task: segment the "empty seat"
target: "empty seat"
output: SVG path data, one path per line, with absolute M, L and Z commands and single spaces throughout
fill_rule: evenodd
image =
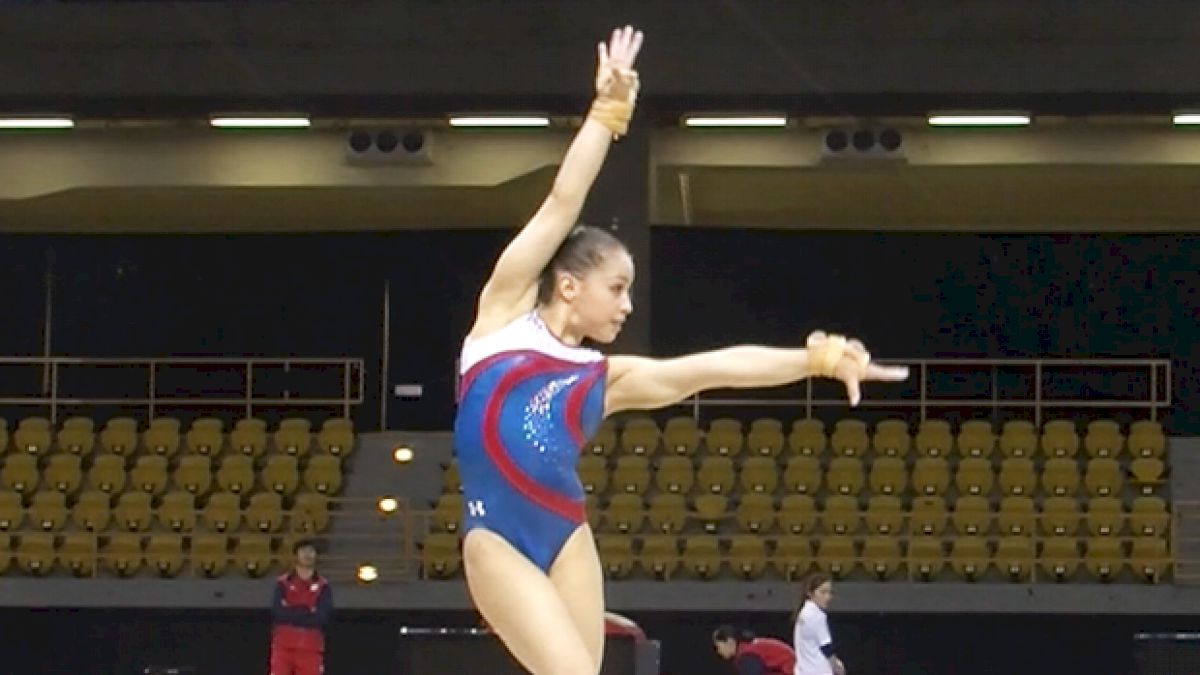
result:
M 841 578 L 853 572 L 856 566 L 857 555 L 853 537 L 835 535 L 821 538 L 817 543 L 816 563 L 819 569 L 837 579 Z
M 873 574 L 877 579 L 884 580 L 890 577 L 899 569 L 902 559 L 899 540 L 895 537 L 880 535 L 873 535 L 865 539 L 862 553 L 864 569 Z
M 4 459 L 4 465 L 0 472 L 0 481 L 4 488 L 23 494 L 32 493 L 37 487 L 39 483 L 39 474 L 36 457 L 32 455 L 25 455 L 13 454 Z
M 930 580 L 941 574 L 945 567 L 947 559 L 942 540 L 935 537 L 920 536 L 909 539 L 907 562 L 912 573 L 922 580 Z
M 1060 458 L 1054 458 L 1046 461 L 1043 467 L 1042 478 L 1042 485 L 1046 493 L 1055 496 L 1074 496 L 1078 491 L 1080 480 L 1078 465 L 1074 459 Z
M 265 487 L 279 494 L 290 495 L 298 488 L 300 480 L 297 457 L 288 455 L 275 455 L 268 458 L 262 473 L 262 481 Z
M 702 458 L 696 476 L 696 487 L 699 492 L 717 494 L 726 494 L 733 490 L 735 482 L 735 473 L 732 458 L 721 456 L 710 456 Z
M 904 492 L 907 482 L 907 473 L 903 460 L 893 457 L 878 457 L 872 463 L 868 480 L 873 492 L 884 495 L 898 495 Z
M 438 499 L 431 517 L 434 527 L 444 532 L 457 532 L 460 528 L 463 509 L 463 496 L 456 494 L 441 494 Z
M 126 476 L 123 457 L 113 455 L 101 455 L 96 457 L 87 474 L 87 483 L 90 488 L 109 494 L 118 494 L 124 490 L 126 482 Z
M 682 456 L 666 456 L 658 459 L 658 468 L 655 474 L 655 485 L 660 491 L 684 494 L 689 492 L 694 482 L 693 466 L 690 458 Z
M 693 505 L 695 510 L 694 516 L 706 532 L 715 533 L 719 530 L 722 523 L 728 516 L 728 499 L 725 495 L 702 494 L 695 498 Z M 759 497 L 763 495 L 750 495 Z
M 813 555 L 810 540 L 807 536 L 783 536 L 777 540 L 774 553 L 771 558 L 773 565 L 778 572 L 788 580 L 797 579 L 807 574 L 813 565 Z
M 632 569 L 635 560 L 632 547 L 632 541 L 630 537 L 621 535 L 598 535 L 597 540 L 597 547 L 600 560 L 606 574 L 611 578 L 622 578 L 628 576 Z
M 1087 433 L 1084 439 L 1084 446 L 1088 456 L 1092 458 L 1115 458 L 1120 455 L 1124 446 L 1124 438 L 1121 432 L 1119 424 L 1115 421 L 1110 419 L 1099 419 L 1091 421 L 1088 425 Z
M 229 439 L 231 451 L 254 457 L 257 457 L 265 453 L 267 444 L 267 426 L 264 420 L 254 418 L 245 418 L 237 421 Z
M 208 529 L 217 532 L 229 532 L 237 530 L 240 526 L 242 518 L 240 500 L 238 495 L 226 492 L 218 492 L 210 495 L 201 514 L 201 520 Z
M 1094 537 L 1087 540 L 1086 544 L 1087 548 L 1084 559 L 1085 565 L 1091 574 L 1102 581 L 1107 581 L 1117 576 L 1124 568 L 1123 556 L 1120 540 L 1112 537 Z
M 1135 458 L 1145 458 L 1149 457 L 1158 458 L 1163 457 L 1166 442 L 1161 425 L 1155 421 L 1142 420 L 1131 423 L 1127 441 L 1130 455 Z
M 13 435 L 14 448 L 17 452 L 35 456 L 40 456 L 49 452 L 52 440 L 51 433 L 51 426 L 49 420 L 39 417 L 21 419 Z
M 71 519 L 77 529 L 95 532 L 106 530 L 111 519 L 111 498 L 109 494 L 96 490 L 90 490 L 81 493 L 71 513 Z
M 212 578 L 221 576 L 225 571 L 229 563 L 228 544 L 228 536 L 221 534 L 204 534 L 193 537 L 191 546 L 190 557 L 194 572 L 205 577 Z
M 68 516 L 65 495 L 59 492 L 39 492 L 33 495 L 28 512 L 28 518 L 32 526 L 45 531 L 53 531 L 61 529 L 66 523 Z
M 1146 580 L 1155 583 L 1159 581 L 1171 563 L 1166 540 L 1158 537 L 1148 537 L 1138 536 L 1133 539 L 1130 554 L 1130 562 L 1132 569 Z
M 95 443 L 94 423 L 90 418 L 82 417 L 72 417 L 65 420 L 57 435 L 57 447 L 63 452 L 78 456 L 91 454 L 94 449 Z
M 642 549 L 638 556 L 638 560 L 643 570 L 661 579 L 669 579 L 678 567 L 680 563 L 676 537 L 666 535 L 650 535 L 644 539 Z
M 813 498 L 806 495 L 789 495 L 782 498 L 778 518 L 780 526 L 785 532 L 795 535 L 806 535 L 811 533 L 815 528 L 817 517 L 817 511 Z
M 96 548 L 96 538 L 89 534 L 68 534 L 63 537 L 57 550 L 57 557 L 61 565 L 68 569 L 75 577 L 89 577 L 93 575 L 95 570 L 95 562 L 98 557 L 98 552 Z
M 944 500 L 939 497 L 918 497 L 913 499 L 910 515 L 910 534 L 940 536 L 944 531 L 948 516 Z
M 54 535 L 47 533 L 25 533 L 20 536 L 20 542 L 16 550 L 16 558 L 19 568 L 28 574 L 37 575 L 44 575 L 53 571 L 57 558 L 54 543 Z
M 1095 497 L 1104 497 L 1118 494 L 1121 488 L 1122 480 L 1121 469 L 1116 459 L 1099 458 L 1088 461 L 1084 481 L 1085 487 L 1089 495 Z
M 641 494 L 645 492 L 650 483 L 649 461 L 643 456 L 633 455 L 618 457 L 611 478 L 613 492 L 623 492 Z
M 883 495 L 877 495 L 869 498 L 865 519 L 868 530 L 874 534 L 889 535 L 898 533 L 902 530 L 904 517 L 899 497 Z
M 195 496 L 189 492 L 176 490 L 165 494 L 157 511 L 158 522 L 162 528 L 175 532 L 190 532 L 195 528 L 196 516 Z
M 785 443 L 782 424 L 778 419 L 761 418 L 753 421 L 746 436 L 745 442 L 747 450 L 753 455 L 776 457 L 781 454 Z
M 355 445 L 355 434 L 352 420 L 345 418 L 332 418 L 324 421 L 316 439 L 317 446 L 323 453 L 337 457 L 345 457 L 353 452 Z
M 821 469 L 818 460 L 814 457 L 800 456 L 788 458 L 783 477 L 785 486 L 790 492 L 807 495 L 815 494 L 820 486 L 822 479 Z
M 58 454 L 50 457 L 43 478 L 43 482 L 45 486 L 67 494 L 73 494 L 79 490 L 83 480 L 83 474 L 81 466 L 81 459 L 78 455 Z
M 0 575 L 3 575 L 11 566 L 13 557 L 10 536 L 3 533 L 0 537 Z
M 1079 553 L 1077 540 L 1073 537 L 1051 537 L 1042 541 L 1043 546 L 1039 561 L 1041 567 L 1046 574 L 1055 579 L 1061 581 L 1070 579 L 1077 570 L 1081 560 Z
M 339 493 L 342 485 L 341 459 L 337 456 L 327 455 L 317 455 L 310 459 L 302 477 L 305 485 L 311 490 L 329 495 L 335 495 Z
M 630 494 L 617 494 L 612 496 L 607 507 L 604 512 L 604 521 L 606 529 L 624 534 L 636 533 L 641 531 L 646 518 L 645 507 L 640 495 Z
M 1045 423 L 1042 430 L 1041 447 L 1044 455 L 1051 458 L 1074 458 L 1078 452 L 1080 443 L 1074 422 L 1069 420 L 1053 420 Z
M 815 419 L 794 420 L 792 428 L 787 440 L 790 453 L 794 455 L 815 457 L 823 453 L 828 445 L 823 422 Z
M 1050 497 L 1043 502 L 1041 522 L 1042 530 L 1044 535 L 1073 537 L 1078 529 L 1080 515 L 1077 502 L 1074 498 L 1066 497 Z
M 132 491 L 120 495 L 113 511 L 113 516 L 118 527 L 133 532 L 139 532 L 150 528 L 153 513 L 150 493 Z
M 1022 496 L 1011 496 L 1002 498 L 997 517 L 997 523 L 1002 534 L 1032 536 L 1035 530 L 1037 517 L 1035 505 L 1031 498 Z
M 998 481 L 1003 495 L 1023 496 L 1032 494 L 1037 482 L 1037 478 L 1032 460 L 1022 457 L 1012 457 L 1002 461 Z
M 984 420 L 968 420 L 961 425 L 957 441 L 958 453 L 963 457 L 990 458 L 995 450 L 996 438 L 991 423 Z
M 657 452 L 661 434 L 657 423 L 652 419 L 645 417 L 629 419 L 625 424 L 621 432 L 620 441 L 623 454 L 642 456 L 651 455 Z
M 130 473 L 130 480 L 133 488 L 150 494 L 157 495 L 163 493 L 166 489 L 168 481 L 167 458 L 160 456 L 143 456 L 138 458 L 136 463 Z
M 981 537 L 967 536 L 954 539 L 951 547 L 950 562 L 952 569 L 962 578 L 973 581 L 985 575 L 991 565 L 987 544 L 985 539 Z
M 296 495 L 291 512 L 291 528 L 293 532 L 308 533 L 318 533 L 326 530 L 329 523 L 329 517 L 328 496 L 313 492 L 307 492 Z M 462 498 L 458 495 L 447 495 L 453 497 Z M 461 515 L 461 507 L 458 511 Z
M 13 491 L 5 490 L 0 492 L 0 531 L 4 532 L 19 529 L 25 518 L 21 495 Z
M 959 498 L 955 503 L 952 518 L 955 528 L 960 535 L 980 535 L 987 534 L 991 526 L 991 514 L 987 498 L 975 496 L 965 496 Z
M 735 419 L 727 418 L 720 418 L 712 421 L 705 436 L 705 446 L 708 453 L 724 456 L 735 456 L 741 454 L 744 446 L 744 440 L 741 422 Z
M 740 477 L 741 488 L 746 492 L 770 494 L 774 492 L 778 484 L 779 474 L 778 468 L 773 458 L 763 457 L 751 457 L 744 460 Z
M 949 464 L 943 457 L 922 457 L 917 460 L 911 477 L 914 490 L 920 495 L 929 496 L 937 496 L 944 495 L 950 482 Z
M 291 456 L 304 457 L 310 453 L 313 442 L 313 437 L 311 429 L 311 423 L 308 419 L 300 418 L 289 418 L 281 421 L 278 428 L 273 436 L 273 444 L 276 452 Z
M 673 417 L 664 425 L 662 439 L 665 452 L 673 454 L 690 456 L 694 454 L 700 442 L 700 431 L 694 418 L 688 417 Z
M 721 554 L 717 538 L 712 536 L 689 536 L 684 540 L 683 562 L 686 569 L 693 575 L 699 578 L 708 579 L 715 577 L 721 571 L 722 565 Z
M 605 458 L 601 456 L 582 456 L 578 464 L 578 471 L 585 493 L 592 495 L 603 493 L 608 485 L 608 470 Z M 455 488 L 451 490 L 444 488 L 447 492 L 459 490 L 457 479 L 457 467 L 455 463 Z
M 905 457 L 910 450 L 912 444 L 907 423 L 903 420 L 887 419 L 879 422 L 875 427 L 875 431 L 872 440 L 872 446 L 876 454 L 884 457 L 901 458 Z
M 167 417 L 153 419 L 142 435 L 142 443 L 147 453 L 169 457 L 177 453 L 181 445 L 180 426 L 179 419 Z
M 735 513 L 738 524 L 742 531 L 758 534 L 768 532 L 773 528 L 775 520 L 775 513 L 773 500 L 771 496 L 764 494 L 747 494 L 742 496 Z
M 194 421 L 184 437 L 185 445 L 189 453 L 210 456 L 220 455 L 224 448 L 224 426 L 223 421 L 217 418 L 199 418 Z
M 838 420 L 829 439 L 829 445 L 835 455 L 843 457 L 863 457 L 870 446 L 870 438 L 867 432 L 866 424 L 860 420 L 850 419 Z
M 113 573 L 123 577 L 133 576 L 140 570 L 144 562 L 143 547 L 143 539 L 141 535 L 133 534 L 117 534 L 110 537 L 108 543 L 101 548 L 101 556 L 107 568 Z M 139 496 L 147 496 L 143 494 Z
M 187 455 L 180 460 L 173 476 L 173 484 L 175 488 L 186 491 L 197 496 L 205 496 L 211 490 L 212 480 L 211 460 L 208 456 Z
M 184 565 L 183 538 L 177 534 L 155 534 L 150 536 L 145 548 L 145 560 L 147 565 L 155 570 L 162 577 L 176 577 Z
M 1003 536 L 998 541 L 993 561 L 996 567 L 1004 573 L 1013 581 L 1023 581 L 1028 579 L 1034 567 L 1036 556 L 1036 552 L 1033 540 L 1030 536 Z
M 1164 536 L 1168 529 L 1169 519 L 1165 501 L 1161 498 L 1144 496 L 1135 498 L 1132 503 L 1129 520 L 1132 533 L 1138 536 Z
M 258 493 L 251 496 L 248 504 L 244 512 L 244 519 L 247 526 L 260 532 L 275 532 L 281 528 L 283 521 L 282 501 L 280 495 L 273 493 Z
M 1124 515 L 1122 504 L 1119 499 L 1111 497 L 1098 497 L 1089 501 L 1086 519 L 1089 532 L 1094 536 L 1114 536 L 1120 534 L 1123 529 Z
M 861 518 L 858 503 L 855 497 L 843 495 L 834 495 L 826 498 L 821 516 L 822 526 L 827 533 L 843 535 L 856 533 L 859 528 Z
M 668 533 L 679 533 L 686 523 L 687 515 L 686 503 L 683 497 L 677 494 L 658 494 L 650 499 L 647 515 L 650 524 L 650 528 L 654 531 Z
M 1163 477 L 1164 469 L 1164 461 L 1151 457 L 1141 457 L 1130 461 L 1131 484 L 1142 494 L 1149 495 L 1165 482 Z
M 591 439 L 589 439 L 585 447 L 585 452 L 592 455 L 607 457 L 611 455 L 618 445 L 618 441 L 614 422 L 610 419 L 605 419 Z
M 999 446 L 1004 458 L 1031 458 L 1036 452 L 1038 441 L 1033 424 L 1025 420 L 1012 420 L 1004 424 L 999 441 Z
M 987 495 L 992 491 L 994 476 L 991 464 L 987 459 L 968 457 L 959 461 L 958 467 L 955 477 L 956 486 L 961 494 L 974 495 L 978 496 Z
M 944 458 L 949 455 L 953 447 L 953 439 L 949 423 L 944 420 L 924 420 L 920 425 L 914 439 L 914 445 L 919 457 L 936 458 Z
M 240 535 L 237 540 L 233 553 L 234 559 L 238 568 L 249 577 L 259 577 L 272 569 L 273 561 L 270 536 L 265 535 Z
M 767 560 L 765 543 L 761 537 L 754 535 L 743 535 L 736 535 L 731 539 L 729 553 L 729 562 L 731 569 L 745 579 L 755 579 L 761 576 L 766 566 Z
M 862 461 L 856 457 L 839 456 L 832 459 L 825 477 L 827 487 L 830 492 L 845 495 L 857 495 L 862 489 L 864 481 Z

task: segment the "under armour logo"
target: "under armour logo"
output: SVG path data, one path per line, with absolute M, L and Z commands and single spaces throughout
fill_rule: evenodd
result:
M 473 517 L 481 517 L 486 516 L 486 512 L 484 504 L 482 500 L 475 500 L 467 503 L 469 515 Z

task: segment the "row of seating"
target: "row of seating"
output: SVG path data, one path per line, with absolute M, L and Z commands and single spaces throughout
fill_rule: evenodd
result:
M 244 535 L 234 538 L 219 533 L 186 537 L 176 534 L 117 534 L 99 538 L 89 534 L 56 535 L 40 533 L 21 535 L 15 546 L 9 537 L 0 535 L 0 574 L 8 573 L 14 562 L 19 570 L 29 575 L 46 576 L 61 570 L 79 577 L 94 577 L 103 570 L 119 577 L 132 577 L 144 571 L 164 577 L 179 576 L 189 564 L 191 574 L 209 578 L 223 576 L 232 562 L 240 573 L 254 578 L 284 568 L 291 557 L 291 538 L 265 535 Z
M 200 526 L 214 532 L 235 532 L 243 526 L 262 532 L 277 532 L 285 528 L 295 531 L 321 532 L 327 528 L 329 520 L 329 499 L 316 491 L 297 494 L 288 505 L 279 494 L 266 492 L 246 496 L 228 492 L 213 493 L 200 506 L 194 494 L 177 490 L 166 494 L 155 504 L 149 493 L 135 491 L 122 494 L 114 500 L 112 496 L 98 491 L 89 491 L 81 494 L 74 504 L 68 506 L 65 494 L 57 492 L 40 492 L 33 495 L 28 506 L 24 506 L 15 492 L 0 492 L 0 533 L 26 530 L 58 531 L 72 525 L 79 530 L 102 532 L 112 529 L 142 532 L 156 526 L 164 530 L 187 533 Z
M 1015 420 L 1004 423 L 998 436 L 989 420 L 964 421 L 956 435 L 946 420 L 924 420 L 913 435 L 906 420 L 889 419 L 879 422 L 870 434 L 864 421 L 852 419 L 839 420 L 830 434 L 820 419 L 795 420 L 786 436 L 781 420 L 764 418 L 753 421 L 746 432 L 739 420 L 728 418 L 715 419 L 703 430 L 692 417 L 671 417 L 661 429 L 651 417 L 635 417 L 625 422 L 618 431 L 617 423 L 606 423 L 588 444 L 588 452 L 598 455 L 614 454 L 652 455 L 662 451 L 672 454 L 692 455 L 702 447 L 710 454 L 732 456 L 747 452 L 757 455 L 778 456 L 785 448 L 793 455 L 818 455 L 829 451 L 838 456 L 862 456 L 871 451 L 883 456 L 905 456 L 913 447 L 920 456 L 945 457 L 954 452 L 967 457 L 989 457 L 998 448 L 1004 457 L 1032 457 L 1040 453 L 1048 457 L 1074 457 L 1082 446 L 1090 457 L 1117 457 L 1125 452 L 1134 457 L 1161 457 L 1165 451 L 1165 437 L 1159 422 L 1145 420 L 1133 422 L 1126 437 L 1117 421 L 1101 419 L 1090 422 L 1082 439 L 1073 420 L 1046 421 L 1039 432 L 1030 421 Z
M 1167 541 L 1155 537 L 1077 539 L 1062 537 L 1038 541 L 1026 536 L 956 538 L 945 540 L 935 537 L 898 538 L 879 535 L 862 539 L 837 535 L 814 540 L 800 536 L 770 538 L 742 534 L 725 540 L 712 536 L 676 537 L 668 535 L 643 536 L 603 535 L 596 541 L 604 569 L 609 578 L 627 578 L 636 568 L 655 579 L 671 579 L 681 568 L 696 578 L 711 579 L 729 574 L 746 579 L 757 579 L 770 568 L 785 579 L 797 579 L 815 567 L 840 579 L 860 572 L 883 581 L 899 576 L 922 580 L 937 580 L 948 566 L 960 580 L 982 581 L 993 571 L 1013 581 L 1036 580 L 1039 567 L 1043 578 L 1058 581 L 1072 580 L 1081 564 L 1099 581 L 1114 581 L 1127 569 L 1148 582 L 1160 582 L 1170 570 L 1171 560 Z M 423 549 L 423 574 L 430 579 L 457 577 L 462 562 L 456 536 L 436 533 L 426 539 Z
M 50 455 L 42 469 L 36 456 L 14 454 L 4 458 L 0 473 L 0 487 L 23 494 L 29 494 L 41 487 L 73 495 L 83 487 L 115 495 L 128 488 L 160 495 L 170 486 L 201 496 L 211 491 L 214 483 L 223 490 L 240 494 L 253 492 L 257 486 L 285 495 L 295 492 L 302 484 L 309 489 L 326 494 L 337 494 L 342 487 L 342 457 L 322 454 L 311 456 L 302 465 L 298 456 L 278 455 L 267 457 L 260 470 L 251 456 L 231 455 L 218 459 L 201 455 L 183 456 L 172 470 L 166 456 L 144 455 L 133 460 L 117 455 L 97 455 L 85 472 L 81 456 L 66 454 Z
M 239 419 L 229 433 L 225 433 L 225 423 L 221 418 L 205 417 L 194 420 L 186 432 L 181 432 L 181 420 L 171 417 L 162 417 L 151 420 L 146 428 L 140 430 L 138 421 L 128 417 L 111 418 L 97 435 L 94 420 L 86 417 L 69 417 L 57 431 L 48 419 L 39 417 L 21 419 L 15 430 L 9 433 L 7 420 L 0 419 L 0 453 L 8 451 L 33 455 L 42 455 L 55 451 L 77 455 L 89 455 L 99 446 L 104 453 L 127 456 L 143 453 L 172 457 L 182 448 L 192 454 L 214 456 L 226 451 L 256 457 L 268 452 L 300 456 L 308 455 L 315 447 L 325 454 L 344 456 L 352 452 L 355 442 L 354 428 L 351 419 L 339 418 L 327 419 L 317 433 L 313 434 L 311 421 L 303 418 L 283 419 L 274 432 L 269 432 L 266 421 L 256 418 Z

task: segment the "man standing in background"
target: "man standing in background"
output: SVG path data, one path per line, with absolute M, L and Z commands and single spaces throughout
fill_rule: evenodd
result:
M 301 539 L 293 545 L 294 564 L 293 569 L 277 578 L 272 603 L 272 634 L 270 654 L 270 675 L 320 675 L 324 670 L 324 631 L 332 609 L 331 589 L 325 578 L 319 575 L 315 568 L 317 552 L 313 540 Z

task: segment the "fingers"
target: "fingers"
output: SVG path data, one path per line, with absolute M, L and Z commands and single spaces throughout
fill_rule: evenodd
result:
M 852 407 L 856 407 L 861 399 L 861 394 L 860 383 L 858 379 L 853 377 L 849 377 L 844 380 L 845 388 L 846 386 L 848 400 L 851 406 Z
M 598 44 L 598 60 L 600 69 L 605 69 L 608 67 L 609 57 L 607 46 L 603 41 Z
M 614 66 L 623 69 L 631 67 L 641 49 L 645 37 L 641 31 L 635 31 L 633 27 L 628 25 L 622 28 L 614 29 L 609 41 L 608 52 Z
M 909 369 L 905 366 L 883 366 L 876 364 L 871 364 L 867 367 L 864 379 L 876 381 L 880 381 L 897 382 L 906 380 L 909 376 Z

